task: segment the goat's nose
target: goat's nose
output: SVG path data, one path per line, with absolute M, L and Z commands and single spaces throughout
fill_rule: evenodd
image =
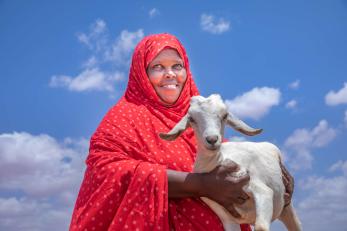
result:
M 216 135 L 212 135 L 214 136 L 208 136 L 207 135 L 206 140 L 209 144 L 213 145 L 217 142 L 218 138 L 218 136 Z

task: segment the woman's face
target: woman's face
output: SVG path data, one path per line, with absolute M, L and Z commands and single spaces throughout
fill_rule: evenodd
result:
M 155 90 L 157 94 L 165 104 L 174 104 L 179 97 L 179 96 L 184 86 L 187 76 L 186 70 L 183 61 L 176 50 L 172 49 L 164 49 L 150 62 L 147 68 L 147 74 L 151 83 Z

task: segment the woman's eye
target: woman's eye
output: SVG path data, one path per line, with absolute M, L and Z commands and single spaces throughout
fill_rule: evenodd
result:
M 158 64 L 151 67 L 153 68 L 151 69 L 156 70 L 162 70 L 163 66 L 162 68 L 162 65 Z
M 173 64 L 173 69 L 178 70 L 182 70 L 183 69 L 183 65 L 181 64 L 175 64 L 174 66 Z

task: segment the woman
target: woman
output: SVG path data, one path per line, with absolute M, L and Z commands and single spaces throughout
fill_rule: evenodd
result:
M 196 151 L 196 145 L 193 132 L 190 128 L 176 140 L 169 142 L 160 139 L 157 133 L 170 130 L 183 116 L 188 110 L 190 98 L 198 93 L 190 72 L 188 60 L 185 50 L 179 41 L 173 36 L 169 34 L 158 34 L 145 37 L 137 46 L 133 55 L 128 84 L 125 94 L 116 105 L 110 109 L 91 138 L 89 154 L 86 161 L 87 168 L 76 203 L 71 223 L 69 230 L 223 230 L 222 224 L 216 215 L 198 197 L 207 196 L 218 201 L 226 207 L 236 216 L 238 215 L 233 208 L 233 203 L 242 203 L 248 198 L 241 188 L 249 180 L 248 176 L 239 180 L 227 178 L 228 174 L 238 169 L 234 163 L 229 166 L 219 166 L 210 173 L 204 174 L 191 173 Z M 240 230 L 250 230 L 249 225 L 242 225 Z

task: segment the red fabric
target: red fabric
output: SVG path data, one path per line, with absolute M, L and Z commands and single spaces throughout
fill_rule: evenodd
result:
M 87 167 L 74 210 L 70 226 L 70 231 L 81 230 L 211 230 L 223 230 L 221 222 L 211 209 L 198 198 L 168 199 L 168 186 L 166 169 L 170 169 L 191 172 L 196 152 L 196 145 L 193 131 L 189 129 L 183 133 L 181 137 L 172 142 L 161 140 L 158 135 L 159 132 L 166 132 L 174 126 L 188 110 L 190 97 L 199 94 L 190 73 L 188 60 L 184 48 L 176 38 L 168 34 L 146 36 L 138 45 L 135 50 L 130 71 L 128 86 L 125 94 L 116 105 L 110 109 L 91 138 L 89 154 L 86 161 Z M 170 47 L 176 49 L 184 61 L 187 72 L 187 80 L 178 101 L 169 107 L 162 104 L 149 81 L 145 69 L 150 61 L 165 47 Z M 248 224 L 241 230 L 250 230 Z

